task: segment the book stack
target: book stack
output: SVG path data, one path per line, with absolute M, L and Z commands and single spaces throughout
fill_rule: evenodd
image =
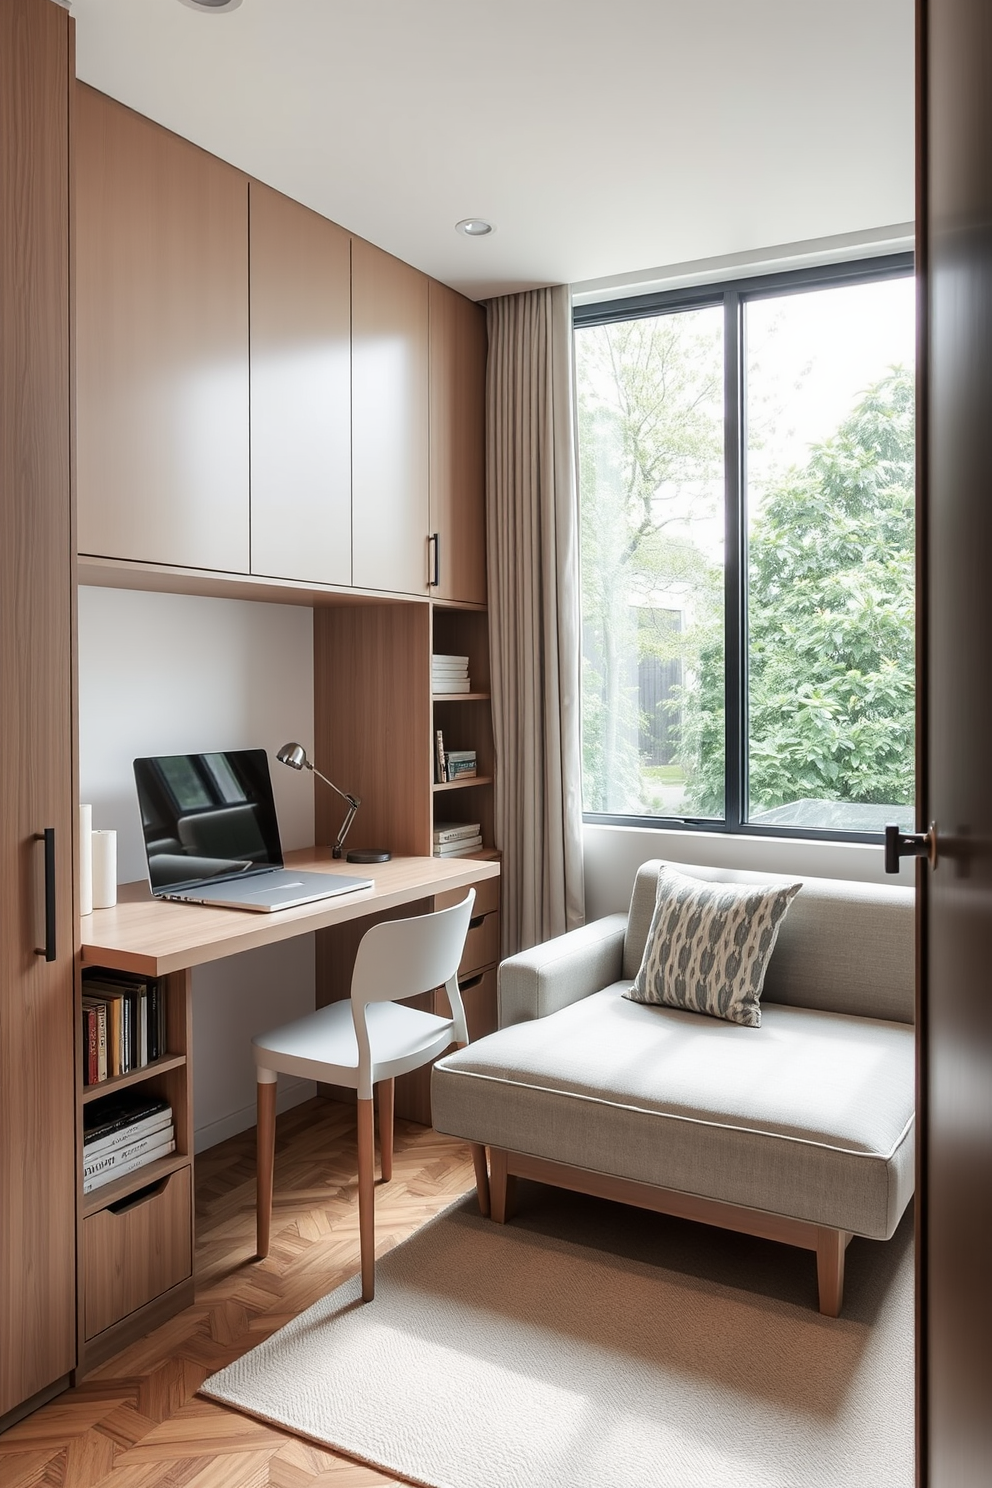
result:
M 449 750 L 446 755 L 446 775 L 449 782 L 462 778 L 473 777 L 477 774 L 477 759 L 475 750 Z
M 433 856 L 444 857 L 470 856 L 482 847 L 481 827 L 479 823 L 437 823 L 434 828 L 433 839 Z
M 175 1134 L 171 1108 L 165 1098 L 129 1091 L 95 1100 L 84 1109 L 83 1166 L 83 1192 L 88 1193 L 175 1151 Z
M 437 695 L 448 695 L 470 692 L 470 682 L 468 672 L 468 657 L 460 656 L 433 654 L 432 659 L 432 694 Z
M 165 1024 L 164 993 L 158 980 L 101 972 L 98 976 L 84 976 L 82 992 L 82 1044 L 84 1085 L 92 1085 L 143 1067 L 167 1052 Z

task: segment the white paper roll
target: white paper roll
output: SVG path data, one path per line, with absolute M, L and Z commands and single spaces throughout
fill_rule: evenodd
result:
M 93 912 L 92 844 L 92 806 L 81 804 L 79 808 L 79 892 L 80 914 L 84 916 Z
M 113 907 L 117 901 L 117 833 L 113 830 L 93 830 L 92 835 L 92 900 L 94 908 L 104 908 Z

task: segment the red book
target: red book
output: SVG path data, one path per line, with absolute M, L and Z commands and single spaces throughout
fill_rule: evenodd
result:
M 98 1028 L 96 1009 L 83 1007 L 84 1083 L 88 1085 L 97 1083 L 99 1075 Z

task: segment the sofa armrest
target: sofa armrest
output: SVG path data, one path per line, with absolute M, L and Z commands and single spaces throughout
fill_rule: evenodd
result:
M 613 914 L 502 961 L 498 974 L 498 1022 L 500 1028 L 549 1015 L 621 979 L 624 941 L 627 923 L 626 914 Z

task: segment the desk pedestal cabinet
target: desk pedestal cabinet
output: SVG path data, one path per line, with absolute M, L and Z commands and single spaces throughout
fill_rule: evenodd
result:
M 192 1089 L 190 1074 L 191 1024 L 190 971 L 184 970 L 159 978 L 166 1009 L 166 1055 L 133 1072 L 84 1088 L 83 1106 L 110 1093 L 128 1089 L 166 1099 L 172 1109 L 176 1151 L 83 1196 L 82 1204 L 82 1302 L 80 1371 L 83 1375 L 193 1301 L 192 1152 L 193 1148 Z

